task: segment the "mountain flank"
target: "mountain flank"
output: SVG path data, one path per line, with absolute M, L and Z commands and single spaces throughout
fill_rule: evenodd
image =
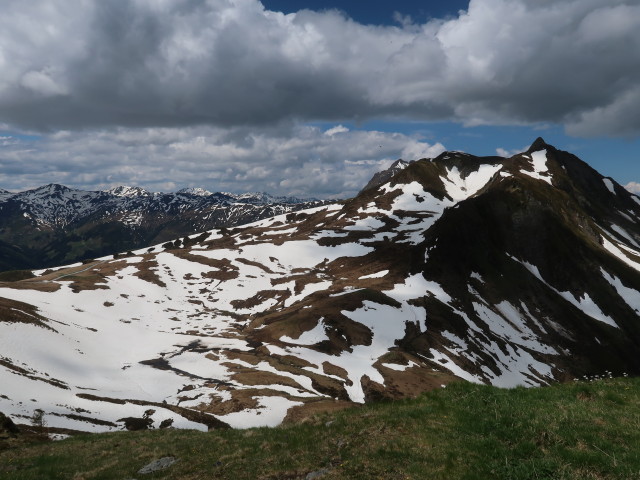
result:
M 67 268 L 34 271 L 34 277 L 0 286 L 5 319 L 0 322 L 0 382 L 4 387 L 0 410 L 18 418 L 28 418 L 35 407 L 45 411 L 53 428 L 89 431 L 125 429 L 126 419 L 141 418 L 156 427 L 169 420 L 180 428 L 199 428 L 267 426 L 356 403 L 411 397 L 462 380 L 502 387 L 541 386 L 596 375 L 638 375 L 640 339 L 640 200 L 568 152 L 560 151 L 539 138 L 528 151 L 509 158 L 479 157 L 460 152 L 446 152 L 436 158 L 412 162 L 384 183 L 366 190 L 347 202 L 289 213 L 240 227 L 212 231 Z

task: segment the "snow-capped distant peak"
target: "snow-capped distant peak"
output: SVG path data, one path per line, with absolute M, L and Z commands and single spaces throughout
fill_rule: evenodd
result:
M 51 183 L 37 188 L 31 191 L 41 194 L 50 194 L 62 192 L 67 192 L 72 190 L 70 188 L 60 184 Z
M 150 192 L 140 187 L 119 186 L 106 191 L 114 196 L 125 197 L 130 197 L 149 196 Z
M 183 188 L 176 193 L 181 194 L 186 194 L 200 196 L 209 196 L 213 194 L 213 193 L 209 191 L 199 187 L 196 187 L 192 188 Z

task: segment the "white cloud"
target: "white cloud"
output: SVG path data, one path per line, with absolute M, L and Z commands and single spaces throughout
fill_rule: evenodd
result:
M 331 197 L 351 196 L 358 192 L 375 172 L 388 166 L 399 157 L 411 160 L 425 156 L 435 156 L 445 150 L 441 143 L 429 144 L 418 138 L 395 133 L 355 130 L 337 127 L 330 129 L 339 132 L 329 136 L 321 128 L 294 125 L 275 129 L 237 128 L 230 129 L 209 127 L 119 129 L 75 132 L 62 131 L 34 140 L 19 140 L 10 137 L 6 144 L 0 144 L 0 176 L 6 179 L 1 188 L 19 190 L 53 182 L 88 189 L 105 189 L 122 184 L 142 186 L 150 190 L 162 191 L 186 187 L 203 187 L 212 191 L 268 191 L 272 193 L 302 196 Z
M 350 130 L 342 125 L 338 125 L 325 131 L 325 135 L 330 136 L 332 136 L 341 133 L 345 133 L 349 131 Z
M 29 71 L 23 75 L 20 84 L 24 87 L 38 94 L 45 96 L 63 95 L 67 93 L 67 90 L 54 80 L 49 72 L 45 71 Z
M 223 126 L 265 125 L 293 119 L 335 121 L 391 116 L 427 120 L 454 120 L 468 125 L 562 123 L 575 135 L 638 135 L 640 129 L 638 85 L 640 81 L 640 4 L 635 0 L 566 0 L 559 2 L 532 0 L 471 0 L 468 11 L 454 18 L 415 25 L 410 19 L 397 17 L 399 26 L 359 25 L 336 11 L 318 13 L 306 10 L 289 15 L 268 11 L 256 0 L 166 1 L 134 0 L 123 2 L 65 2 L 6 0 L 0 20 L 0 121 L 29 128 L 49 129 L 112 126 L 180 126 L 204 124 Z
M 289 15 L 266 10 L 258 0 L 159 0 L 97 1 L 4 0 L 0 22 L 0 127 L 14 138 L 0 140 L 0 172 L 7 179 L 4 188 L 23 188 L 53 181 L 88 188 L 104 188 L 126 182 L 157 190 L 194 186 L 231 191 L 261 190 L 306 196 L 351 195 L 359 190 L 373 172 L 398 158 L 434 157 L 444 148 L 407 135 L 347 129 L 344 124 L 362 125 L 366 120 L 454 121 L 469 125 L 564 125 L 570 135 L 638 137 L 640 128 L 640 5 L 636 0 L 470 0 L 469 9 L 452 18 L 430 20 L 422 25 L 398 16 L 396 26 L 360 25 L 337 11 L 315 12 L 305 10 Z M 43 134 L 38 142 L 12 134 L 19 131 Z M 325 131 L 304 124 L 335 124 Z
M 631 182 L 627 183 L 624 187 L 626 189 L 630 192 L 640 195 L 640 183 L 631 181 L 633 182 Z
M 509 158 L 519 153 L 526 151 L 526 150 L 530 147 L 526 146 L 519 149 L 512 149 L 510 150 L 499 147 L 496 150 L 497 155 L 502 157 Z

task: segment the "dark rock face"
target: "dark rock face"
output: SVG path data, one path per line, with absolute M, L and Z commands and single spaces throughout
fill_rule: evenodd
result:
M 0 438 L 5 437 L 9 437 L 17 435 L 20 431 L 19 429 L 13 422 L 10 418 L 6 416 L 2 413 L 0 413 Z

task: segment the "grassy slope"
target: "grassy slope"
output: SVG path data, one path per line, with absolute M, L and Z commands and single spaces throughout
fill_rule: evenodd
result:
M 497 388 L 460 383 L 413 400 L 371 405 L 316 417 L 310 422 L 271 429 L 230 430 L 206 433 L 174 430 L 117 433 L 77 437 L 63 441 L 9 449 L 0 453 L 0 479 L 125 479 L 129 478 L 186 479 L 285 479 L 304 478 L 310 472 L 326 468 L 331 469 L 321 479 L 422 479 L 629 479 L 640 478 L 640 379 L 616 379 L 551 386 L 547 388 L 502 390 Z M 138 475 L 137 470 L 151 461 L 165 456 L 177 456 L 180 461 L 165 471 L 149 475 Z

